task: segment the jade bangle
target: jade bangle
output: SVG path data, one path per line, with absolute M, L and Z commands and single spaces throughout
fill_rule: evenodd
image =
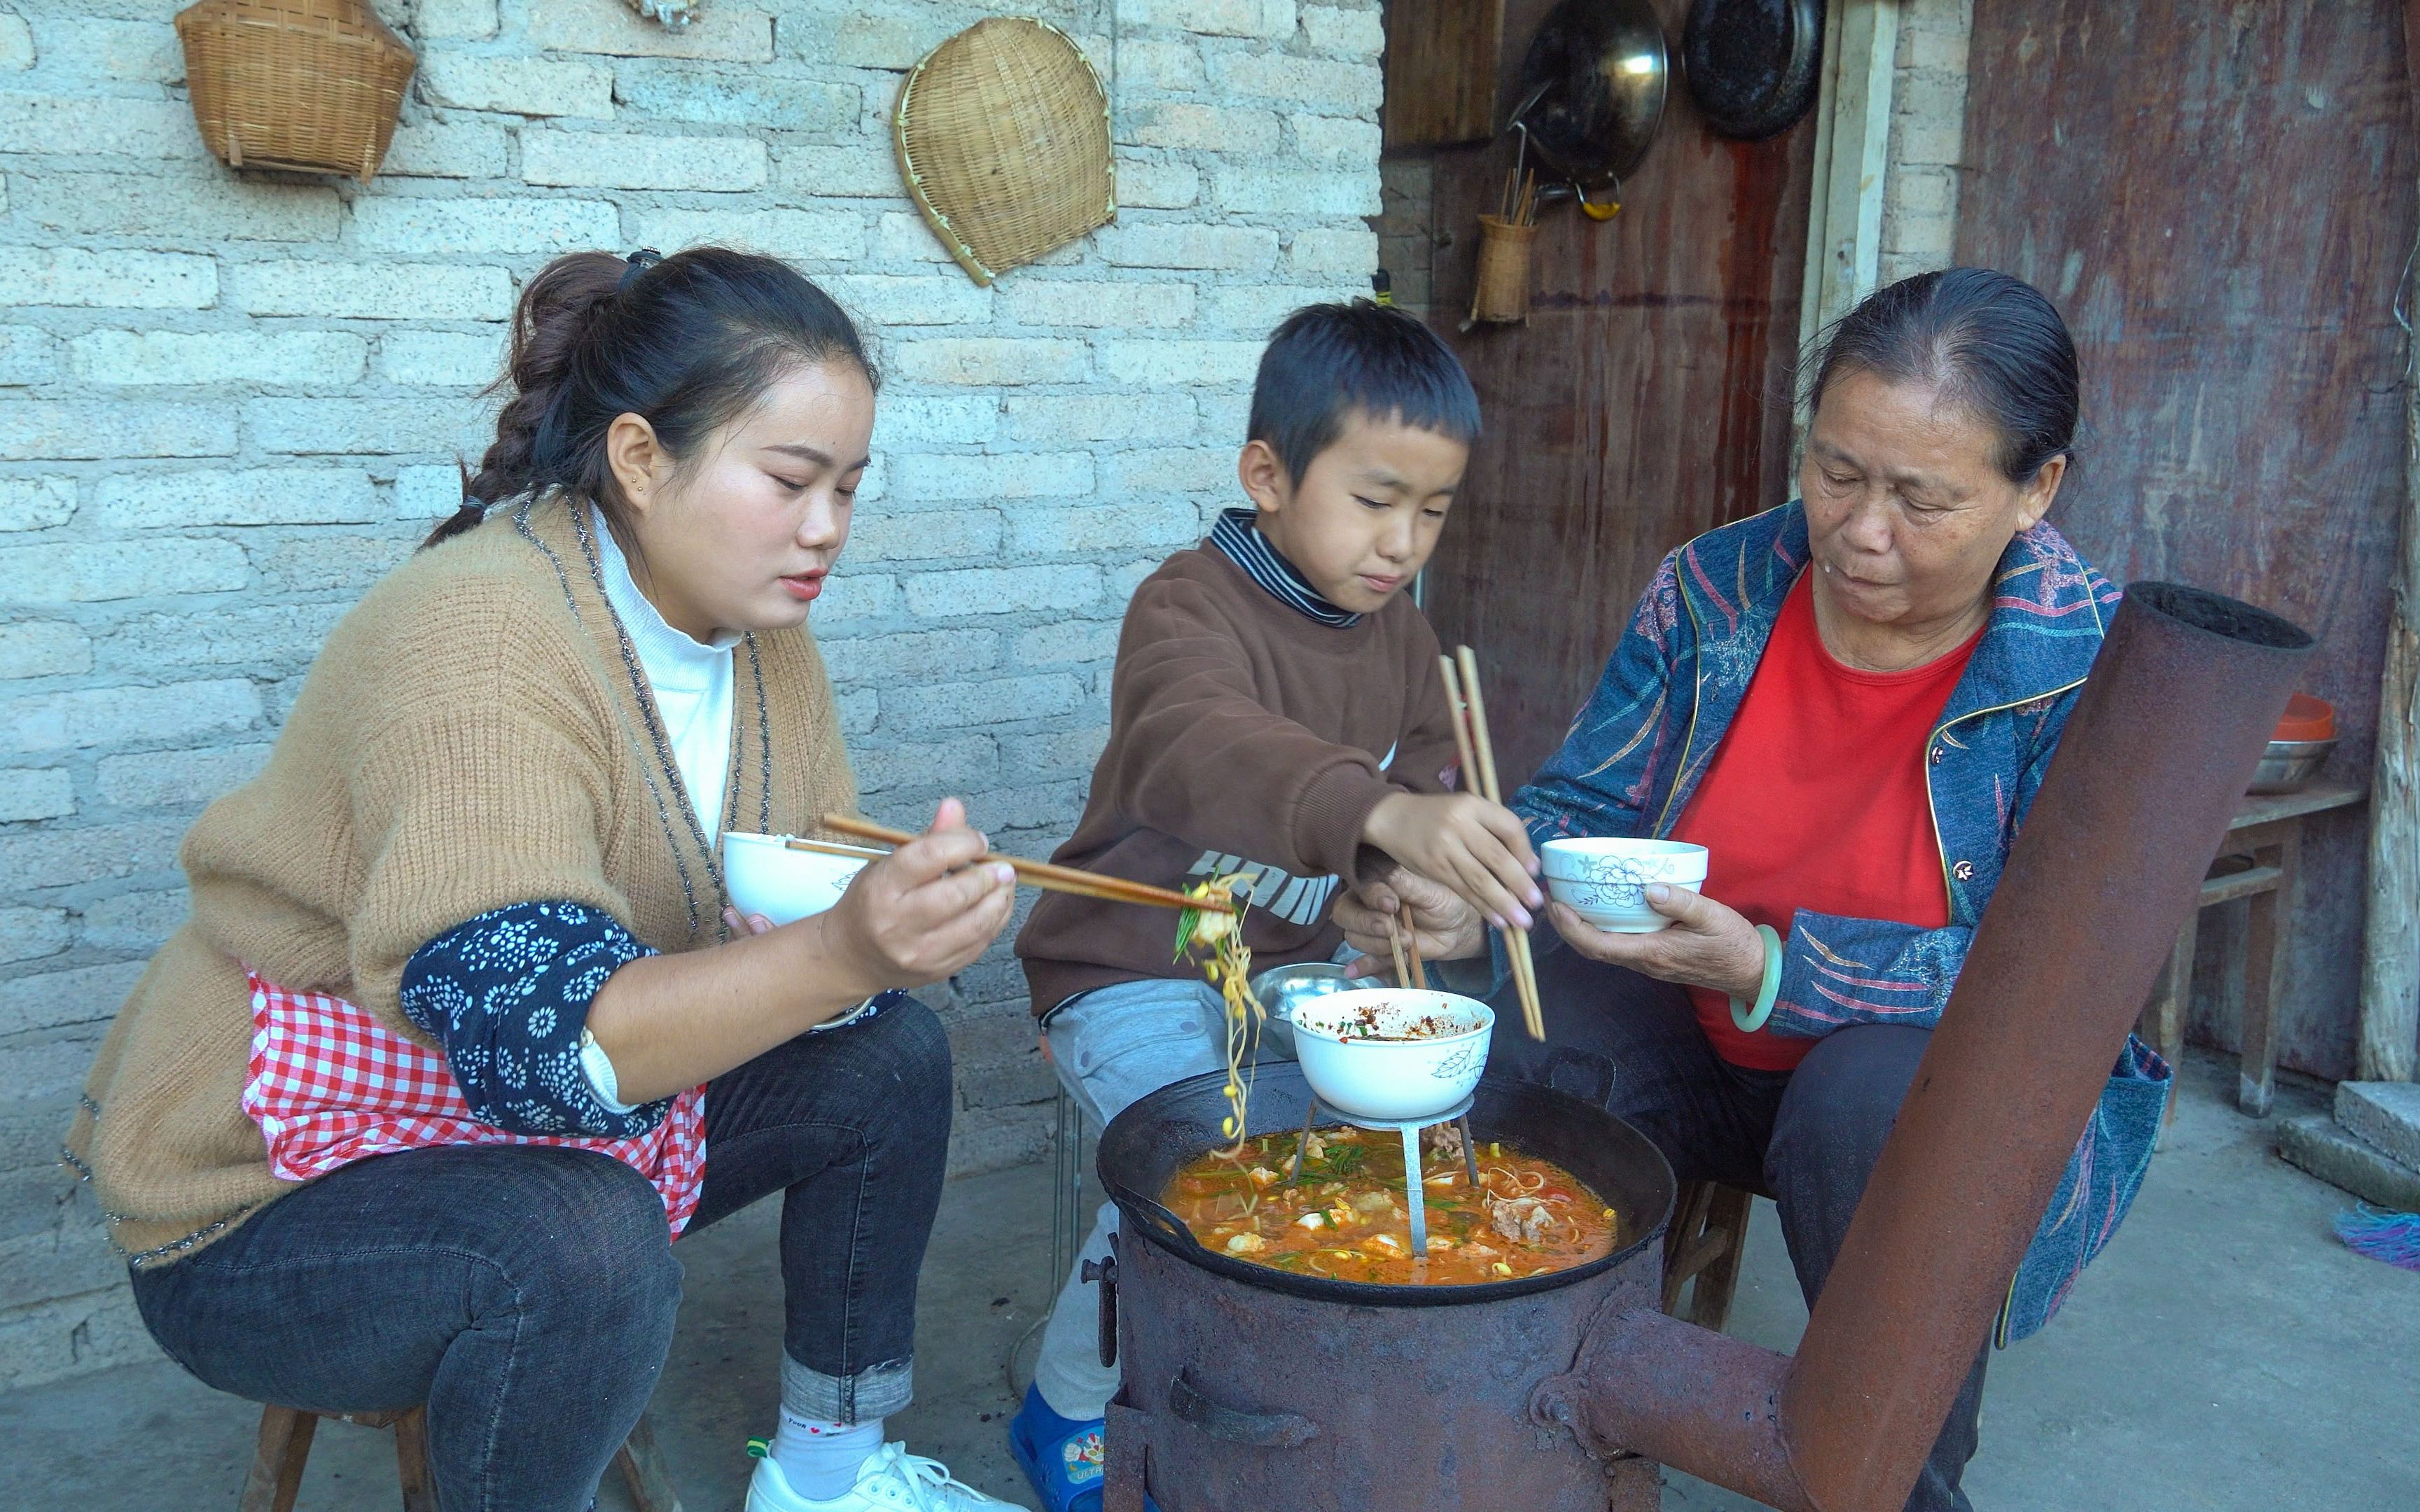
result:
M 1768 1020 L 1775 1004 L 1782 973 L 1782 950 L 1780 937 L 1770 925 L 1758 924 L 1756 929 L 1763 943 L 1765 959 L 1763 974 L 1753 1009 L 1736 995 L 1730 998 L 1730 1007 L 1735 1026 L 1743 1032 L 1753 1032 L 1762 1027 Z

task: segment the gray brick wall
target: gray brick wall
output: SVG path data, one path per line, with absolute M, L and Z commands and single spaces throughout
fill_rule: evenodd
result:
M 1894 69 L 1894 85 L 1878 272 L 1881 284 L 1949 265 L 1953 260 L 1966 92 L 1968 46 L 1975 0 L 1901 0 Z
M 994 6 L 918 0 L 712 0 L 694 30 L 668 34 L 610 0 L 378 0 L 423 62 L 383 173 L 375 182 L 228 172 L 199 145 L 170 21 L 182 0 L 0 0 L 0 1388 L 147 1351 L 85 1198 L 70 1198 L 50 1162 L 93 1046 L 145 958 L 185 911 L 174 847 L 198 808 L 256 770 L 326 626 L 456 502 L 455 456 L 477 452 L 517 283 L 564 249 L 734 241 L 794 258 L 873 326 L 889 378 L 858 535 L 817 614 L 871 812 L 904 823 L 955 791 L 1005 845 L 1040 854 L 1071 827 L 1103 733 L 1115 625 L 1134 582 L 1229 498 L 1251 367 L 1268 326 L 1300 301 L 1360 291 L 1376 258 L 1378 45 L 1376 0 L 1043 0 L 1017 5 L 1070 30 L 1112 84 L 1120 222 L 984 290 L 955 270 L 901 193 L 886 124 L 904 68 Z M 960 1067 L 957 1168 L 1007 1165 L 1042 1149 L 1050 1081 L 1033 1053 L 1019 974 L 1001 949 L 944 994 Z

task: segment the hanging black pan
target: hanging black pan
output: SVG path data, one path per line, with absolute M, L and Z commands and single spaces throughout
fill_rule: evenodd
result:
M 1544 162 L 1539 179 L 1561 178 L 1578 191 L 1585 204 L 1601 191 L 1610 194 L 1637 167 L 1654 139 L 1664 108 L 1669 69 L 1666 39 L 1649 0 L 1560 0 L 1541 24 L 1526 54 L 1514 98 L 1521 101 L 1511 123 L 1527 134 L 1527 150 Z
M 1682 49 L 1683 71 L 1693 100 L 1714 129 L 1735 138 L 1756 140 L 1775 135 L 1796 123 L 1817 100 L 1824 0 L 1695 0 L 1685 24 Z

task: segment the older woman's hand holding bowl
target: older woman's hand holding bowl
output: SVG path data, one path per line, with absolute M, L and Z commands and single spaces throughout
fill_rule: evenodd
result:
M 1591 960 L 1625 966 L 1662 980 L 1714 988 L 1734 995 L 1755 996 L 1765 966 L 1764 947 L 1752 923 L 1737 912 L 1699 894 L 1710 866 L 1707 847 L 1686 841 L 1646 838 L 1593 837 L 1549 840 L 1542 848 L 1550 920 L 1568 945 Z
M 1659 884 L 1700 889 L 1708 873 L 1708 848 L 1684 841 L 1618 837 L 1551 839 L 1543 847 L 1544 875 L 1548 895 L 1597 928 L 1614 933 L 1645 934 L 1663 931 L 1672 921 L 1647 903 L 1644 888 Z
M 1738 911 L 1679 884 L 1649 883 L 1641 888 L 1645 903 L 1665 924 L 1652 931 L 1602 928 L 1560 900 L 1550 901 L 1546 915 L 1569 948 L 1592 961 L 1626 967 L 1660 980 L 1713 989 L 1735 997 L 1756 998 L 1765 973 L 1767 951 L 1754 925 Z
M 1623 930 L 1601 928 L 1558 894 L 1549 858 L 1546 918 L 1574 951 L 1594 961 L 1627 967 L 1661 980 L 1709 987 L 1732 995 L 1754 997 L 1761 984 L 1766 962 L 1764 946 L 1753 924 L 1736 911 L 1679 883 L 1647 882 L 1638 887 L 1645 910 L 1662 922 L 1643 931 L 1628 907 L 1621 910 Z M 1440 961 L 1478 955 L 1485 950 L 1486 921 L 1452 890 L 1405 869 L 1392 868 L 1380 878 L 1347 891 L 1336 903 L 1335 918 L 1348 943 L 1364 954 L 1349 968 L 1354 975 L 1373 975 L 1384 970 L 1388 918 L 1410 932 L 1426 960 Z M 1703 847 L 1685 847 L 1698 852 L 1701 875 Z M 1603 918 L 1610 911 L 1592 907 L 1589 911 Z

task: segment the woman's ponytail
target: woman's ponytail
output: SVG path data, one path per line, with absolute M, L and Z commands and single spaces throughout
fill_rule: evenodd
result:
M 464 505 L 427 538 L 429 546 L 476 526 L 489 504 L 556 488 L 588 500 L 617 520 L 624 507 L 604 455 L 605 432 L 622 413 L 643 416 L 673 456 L 684 456 L 710 431 L 746 410 L 781 377 L 801 364 L 841 362 L 877 380 L 855 325 L 830 297 L 784 263 L 771 257 L 708 246 L 663 257 L 649 249 L 624 257 L 602 252 L 572 253 L 547 265 L 525 286 L 516 310 L 508 370 L 491 391 L 510 393 L 476 474 L 466 476 Z
M 486 503 L 473 490 L 469 468 L 458 459 L 458 468 L 460 472 L 462 501 L 455 513 L 438 525 L 424 540 L 419 549 L 426 549 L 454 536 L 467 532 L 481 523 L 485 517 Z

